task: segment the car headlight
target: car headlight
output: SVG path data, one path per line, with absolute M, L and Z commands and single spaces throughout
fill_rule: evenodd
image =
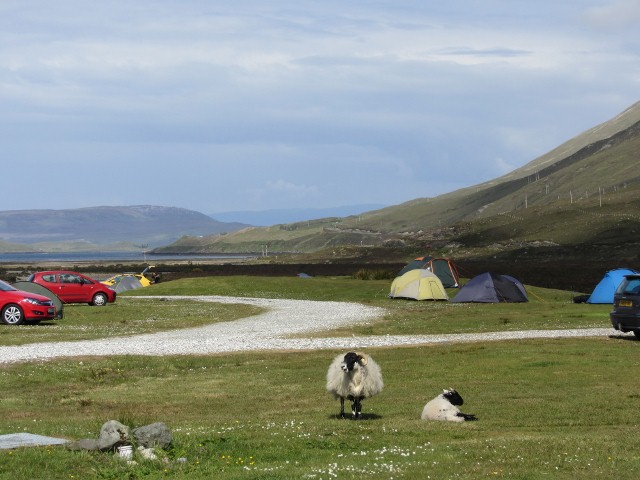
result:
M 34 305 L 45 306 L 50 306 L 52 305 L 52 301 L 41 301 L 34 298 L 27 297 L 26 299 L 25 297 L 25 301 Z

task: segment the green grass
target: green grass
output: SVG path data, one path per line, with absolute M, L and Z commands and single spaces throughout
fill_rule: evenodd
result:
M 255 354 L 204 357 L 134 358 L 63 361 L 5 367 L 0 374 L 2 432 L 27 432 L 72 438 L 95 438 L 102 422 L 114 418 L 138 426 L 162 420 L 174 431 L 174 447 L 166 453 L 169 464 L 144 463 L 134 467 L 125 466 L 110 454 L 69 452 L 59 447 L 0 451 L 0 478 L 104 478 L 331 478 L 334 471 L 341 478 L 427 478 L 477 478 L 481 477 L 516 478 L 634 478 L 640 468 L 640 457 L 628 443 L 640 433 L 636 418 L 640 402 L 634 377 L 618 375 L 621 363 L 634 370 L 636 342 L 605 339 L 513 342 L 374 350 L 370 352 L 382 366 L 387 385 L 382 394 L 364 402 L 365 419 L 357 422 L 335 419 L 339 405 L 323 392 L 325 368 L 334 352 Z M 456 386 L 466 399 L 463 411 L 477 414 L 480 421 L 459 425 L 421 422 L 419 416 L 423 405 L 443 387 Z M 175 460 L 185 456 L 185 464 Z
M 108 453 L 71 452 L 61 447 L 39 447 L 0 451 L 0 478 L 68 479 L 72 478 L 129 479 L 192 478 L 264 479 L 513 478 L 517 479 L 638 478 L 640 459 L 632 441 L 640 434 L 637 418 L 640 402 L 635 373 L 640 365 L 637 340 L 607 338 L 547 339 L 376 349 L 368 351 L 384 369 L 385 391 L 363 403 L 363 421 L 336 419 L 340 405 L 324 392 L 326 368 L 337 351 L 254 353 L 206 356 L 81 358 L 0 366 L 0 434 L 26 432 L 72 439 L 95 438 L 103 422 L 114 418 L 135 427 L 162 420 L 173 430 L 173 446 L 164 453 L 168 462 L 144 462 L 129 466 Z M 422 323 L 433 324 L 426 331 L 441 331 L 448 325 L 471 330 L 475 322 L 466 317 L 482 317 L 477 328 L 500 327 L 536 328 L 559 321 L 555 326 L 608 326 L 607 306 L 571 305 L 568 293 L 536 289 L 531 302 L 498 309 L 483 304 L 448 309 L 444 303 L 393 301 L 377 294 L 385 282 L 352 280 L 347 278 L 277 279 L 215 278 L 170 282 L 130 294 L 218 294 L 286 297 L 365 302 L 388 307 L 388 315 L 369 328 L 378 335 L 391 329 L 395 317 L 401 333 L 423 333 Z M 456 387 L 466 400 L 461 410 L 478 415 L 479 421 L 462 424 L 423 422 L 419 418 L 423 405 L 446 387 Z M 162 308 L 179 323 L 184 303 L 121 297 L 123 308 Z M 100 312 L 118 313 L 117 304 L 103 309 L 81 307 L 87 322 Z M 2 331 L 35 330 L 40 327 L 2 327 Z
M 115 303 L 102 307 L 74 304 L 64 306 L 64 319 L 44 322 L 38 325 L 24 325 L 16 328 L 0 324 L 0 345 L 16 345 L 40 342 L 85 340 L 110 337 L 151 333 L 179 328 L 190 328 L 223 321 L 229 321 L 259 313 L 262 309 L 248 305 L 230 305 L 205 302 L 197 302 L 181 300 L 145 299 L 133 299 L 122 296 Z

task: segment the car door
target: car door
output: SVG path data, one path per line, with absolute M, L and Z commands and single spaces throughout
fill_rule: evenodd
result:
M 53 273 L 47 273 L 42 275 L 34 282 L 41 284 L 56 295 L 61 301 L 66 303 L 68 302 L 67 298 L 65 294 L 65 289 L 61 288 L 60 275 Z
M 60 273 L 58 276 L 58 296 L 63 302 L 70 303 L 82 303 L 86 302 L 86 294 L 87 290 L 84 286 L 83 278 L 78 275 L 71 273 Z

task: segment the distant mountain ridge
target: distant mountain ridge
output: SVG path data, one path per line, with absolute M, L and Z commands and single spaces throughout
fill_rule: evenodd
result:
M 228 223 L 217 221 L 199 212 L 181 208 L 145 205 L 135 206 L 104 206 L 59 210 L 22 210 L 0 211 L 0 239 L 6 242 L 31 245 L 38 244 L 53 244 L 77 242 L 101 246 L 120 243 L 137 244 L 153 247 L 170 243 L 186 235 L 213 235 L 235 231 L 248 226 L 237 222 Z

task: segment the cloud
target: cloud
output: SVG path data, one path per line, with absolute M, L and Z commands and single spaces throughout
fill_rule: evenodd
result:
M 110 203 L 160 203 L 210 211 L 277 208 L 400 202 L 416 196 L 431 196 L 502 175 L 505 168 L 520 166 L 578 133 L 614 115 L 638 100 L 638 44 L 629 32 L 622 40 L 607 32 L 622 18 L 638 19 L 634 2 L 621 1 L 584 8 L 582 2 L 426 2 L 327 2 L 164 0 L 159 2 L 111 0 L 90 6 L 77 0 L 58 2 L 4 0 L 0 5 L 0 133 L 7 162 L 2 175 L 20 177 L 22 168 L 47 171 L 56 184 L 75 185 L 67 197 L 58 194 L 54 208 Z M 5 186 L 6 208 L 38 208 L 39 197 L 24 195 L 18 183 Z
M 635 0 L 619 0 L 587 8 L 584 14 L 586 21 L 594 27 L 605 31 L 618 32 L 622 28 L 628 28 L 633 29 L 637 34 L 637 28 L 640 21 L 640 3 Z
M 292 196 L 301 197 L 315 196 L 319 190 L 316 186 L 312 186 L 296 184 L 280 179 L 274 181 L 267 181 L 266 183 L 265 190 L 269 192 L 282 192 Z
M 251 196 L 256 203 L 263 202 L 271 197 L 275 196 L 279 198 L 283 205 L 292 208 L 297 208 L 301 203 L 309 206 L 309 202 L 319 198 L 320 192 L 317 186 L 293 183 L 293 182 L 281 179 L 275 180 L 268 180 L 260 188 L 248 188 L 245 190 L 249 196 Z
M 457 47 L 449 47 L 451 48 L 444 49 L 440 52 L 442 55 L 461 56 L 488 57 L 515 57 L 531 55 L 532 51 L 510 49 L 505 47 L 497 47 L 481 49 L 477 49 L 469 47 L 455 48 Z

